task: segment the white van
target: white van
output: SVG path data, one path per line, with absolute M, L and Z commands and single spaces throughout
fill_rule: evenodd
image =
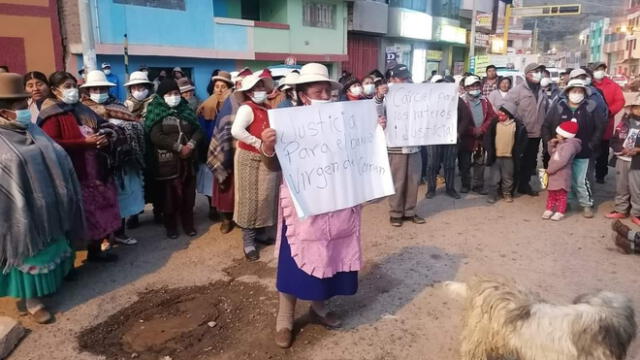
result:
M 523 73 L 519 71 L 510 69 L 498 69 L 497 72 L 498 76 L 503 77 L 507 77 L 511 78 L 513 87 L 525 82 L 525 77 Z

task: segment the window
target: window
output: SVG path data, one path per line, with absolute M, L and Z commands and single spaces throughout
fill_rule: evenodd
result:
M 258 0 L 241 0 L 241 15 L 242 19 L 258 21 L 260 20 L 260 9 L 259 5 Z
M 427 8 L 427 0 L 390 0 L 389 2 L 390 6 L 403 8 L 410 9 L 418 11 L 426 12 Z
M 436 16 L 455 19 L 459 19 L 460 4 L 460 0 L 443 0 L 439 1 L 433 1 L 433 15 Z
M 317 2 L 306 1 L 303 6 L 303 26 L 335 29 L 336 25 L 336 5 Z
M 177 10 L 185 10 L 185 0 L 112 0 L 117 4 L 131 5 L 138 6 L 152 7 L 168 9 Z

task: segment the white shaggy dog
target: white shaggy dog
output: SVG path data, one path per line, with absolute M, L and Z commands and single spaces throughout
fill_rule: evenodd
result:
M 577 297 L 572 305 L 561 305 L 549 304 L 537 296 L 518 287 L 511 282 L 480 279 L 474 279 L 467 284 L 458 282 L 445 282 L 444 286 L 450 293 L 466 299 L 466 313 L 461 348 L 461 360 L 515 359 L 522 360 L 620 360 L 625 359 L 628 348 L 636 334 L 636 325 L 633 307 L 629 299 L 621 295 L 603 291 L 593 294 L 588 294 Z

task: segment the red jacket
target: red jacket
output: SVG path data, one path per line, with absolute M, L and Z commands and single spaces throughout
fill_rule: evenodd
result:
M 475 126 L 473 119 L 472 113 L 468 99 L 464 94 L 461 98 L 467 107 L 468 111 L 468 115 L 470 118 L 467 127 L 464 129 L 458 129 L 459 133 L 461 133 L 461 146 L 464 151 L 475 151 L 476 148 L 483 145 L 483 139 L 489 128 L 493 119 L 494 119 L 498 116 L 493 109 L 493 107 L 487 99 L 483 97 L 480 98 L 484 117 L 482 124 L 478 127 Z
M 625 100 L 621 87 L 607 77 L 606 77 L 599 81 L 594 81 L 594 84 L 603 94 L 609 110 L 608 124 L 603 135 L 603 140 L 610 140 L 613 134 L 615 119 L 615 115 L 622 110 L 625 104 Z

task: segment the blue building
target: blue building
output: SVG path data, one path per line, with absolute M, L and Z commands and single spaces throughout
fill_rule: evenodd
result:
M 143 64 L 149 67 L 151 80 L 162 70 L 169 70 L 174 67 L 181 67 L 194 83 L 199 98 L 207 97 L 206 88 L 213 70 L 220 69 L 231 71 L 247 66 L 255 70 L 271 65 L 283 63 L 287 58 L 296 59 L 298 63 L 313 62 L 322 62 L 328 65 L 334 74 L 340 73 L 340 62 L 346 61 L 346 3 L 341 0 L 273 0 L 269 1 L 243 0 L 97 0 L 91 2 L 97 58 L 97 64 L 108 62 L 123 84 L 125 79 L 124 47 L 125 33 L 128 39 L 129 73 L 137 70 Z M 63 1 L 63 32 L 67 40 L 67 52 L 66 67 L 72 72 L 82 67 L 81 45 L 77 29 L 78 13 L 73 7 L 74 0 Z

